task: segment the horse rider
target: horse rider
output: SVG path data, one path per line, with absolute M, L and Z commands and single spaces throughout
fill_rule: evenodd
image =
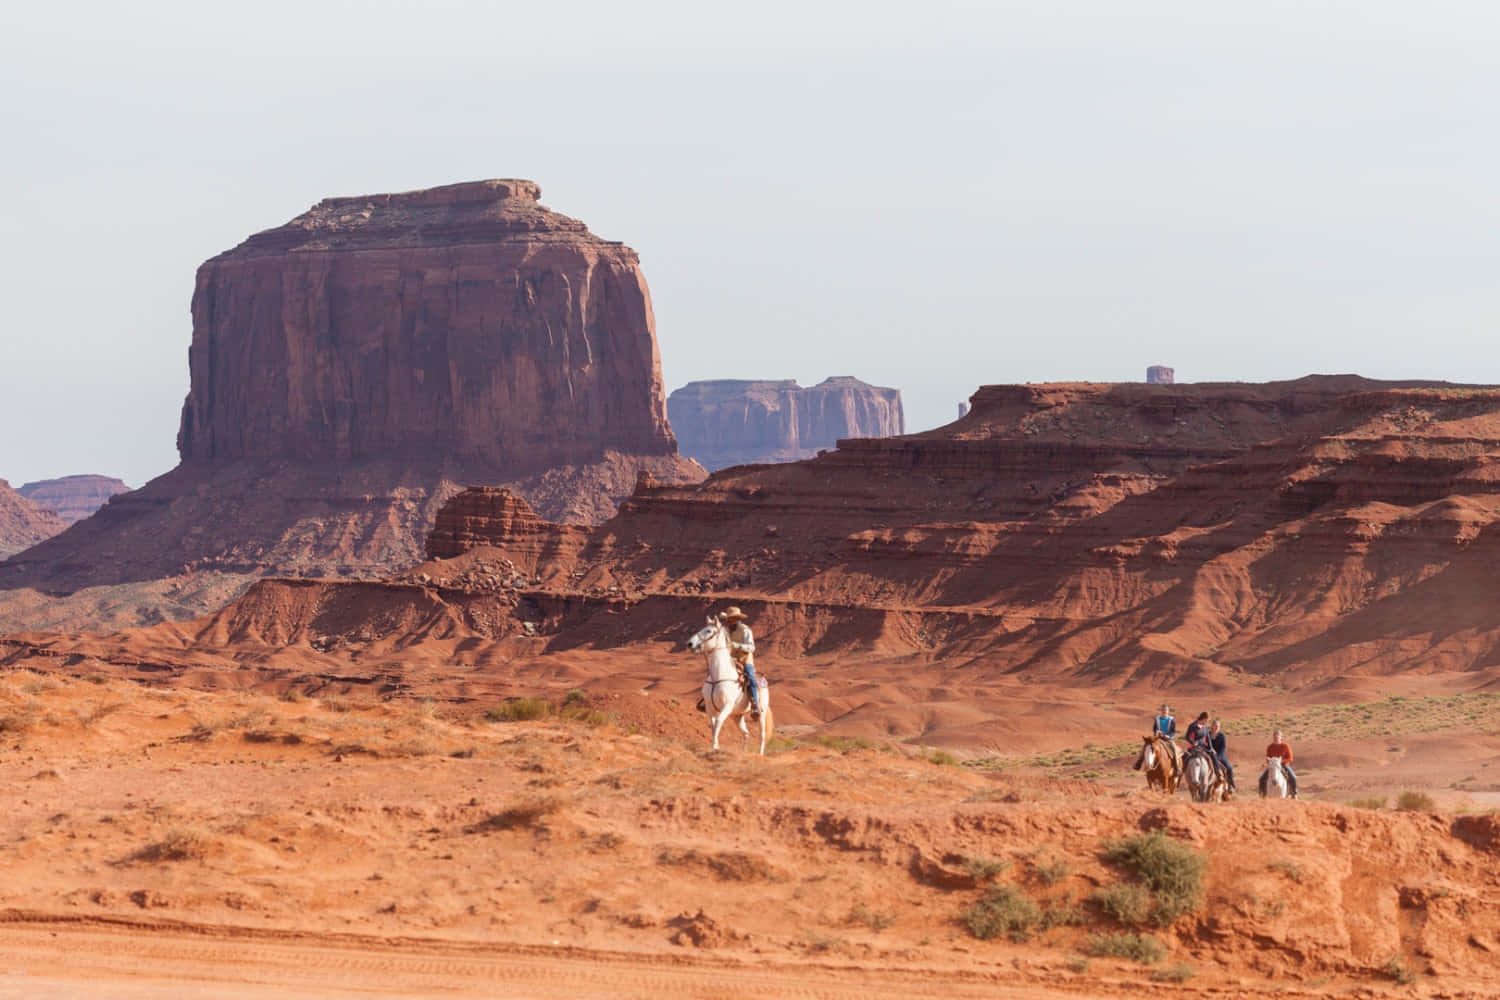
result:
M 1185 732 L 1185 740 L 1189 748 L 1206 748 L 1208 743 L 1209 713 L 1204 711 L 1188 726 Z
M 1166 741 L 1166 745 L 1170 748 L 1173 770 L 1178 775 L 1182 773 L 1182 768 L 1179 750 L 1175 742 L 1176 730 L 1176 723 L 1168 704 L 1162 703 L 1160 713 L 1153 721 L 1153 733 Z
M 721 614 L 720 618 L 729 630 L 729 646 L 732 659 L 743 669 L 750 706 L 751 719 L 759 719 L 758 687 L 754 669 L 754 640 L 752 631 L 746 623 L 747 616 L 736 606 L 732 606 Z
M 1232 791 L 1236 790 L 1234 775 L 1234 770 L 1227 758 L 1227 738 L 1221 730 L 1219 719 L 1214 719 L 1210 725 L 1207 741 L 1208 749 L 1222 766 L 1228 782 L 1228 788 Z
M 1272 738 L 1272 742 L 1266 747 L 1266 758 L 1280 757 L 1283 769 L 1287 777 L 1288 786 L 1291 798 L 1297 798 L 1297 777 L 1292 768 L 1293 756 L 1292 750 L 1283 739 L 1283 733 L 1279 730 L 1274 730 Z M 1266 792 L 1269 768 L 1260 775 L 1259 786 L 1260 793 L 1263 797 Z

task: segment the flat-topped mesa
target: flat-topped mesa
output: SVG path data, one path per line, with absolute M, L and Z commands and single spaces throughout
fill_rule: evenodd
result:
M 845 438 L 888 437 L 904 433 L 904 417 L 899 390 L 870 385 L 850 376 L 831 377 L 813 387 L 803 388 L 794 380 L 713 380 L 692 382 L 674 391 L 668 399 L 668 411 L 683 454 L 691 456 L 711 470 L 738 464 L 791 461 L 807 458 Z
M 112 497 L 128 491 L 129 487 L 120 479 L 99 475 L 84 474 L 30 482 L 18 488 L 19 493 L 39 506 L 55 512 L 69 525 L 90 516 Z
M 527 180 L 486 180 L 413 192 L 327 199 L 282 227 L 258 234 L 200 266 L 192 305 L 191 390 L 184 405 L 178 445 L 185 463 L 287 458 L 335 462 L 398 458 L 479 460 L 522 475 L 559 465 L 594 461 L 607 450 L 636 455 L 676 455 L 676 442 L 668 425 L 650 297 L 634 250 L 592 235 L 584 224 L 539 205 L 540 187 Z
M 540 186 L 530 180 L 498 179 L 462 183 L 409 192 L 326 198 L 281 227 L 258 233 L 212 260 L 245 259 L 274 254 L 407 247 L 441 247 L 468 243 L 518 240 L 548 242 L 580 242 L 616 247 L 633 259 L 633 251 L 590 234 L 585 224 L 540 205 Z

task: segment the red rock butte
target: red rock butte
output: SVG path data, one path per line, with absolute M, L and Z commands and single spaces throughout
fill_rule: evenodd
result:
M 607 448 L 638 455 L 673 455 L 676 443 L 667 421 L 650 297 L 634 250 L 591 234 L 584 224 L 539 205 L 540 188 L 528 180 L 490 180 L 404 193 L 326 199 L 284 226 L 258 234 L 200 266 L 192 304 L 191 390 L 184 405 L 178 443 L 184 462 L 271 458 L 362 460 L 451 455 L 496 463 L 517 474 L 597 458 Z
M 525 180 L 487 180 L 411 192 L 325 199 L 285 225 L 257 234 L 200 266 L 192 299 L 191 381 L 178 436 L 181 465 L 138 490 L 115 497 L 96 516 L 0 565 L 0 625 L 114 626 L 193 616 L 226 601 L 260 575 L 363 576 L 385 574 L 421 559 L 424 538 L 443 502 L 470 484 L 506 485 L 548 520 L 589 524 L 610 517 L 644 472 L 665 483 L 702 478 L 702 467 L 679 456 L 667 418 L 650 295 L 635 252 L 538 203 L 539 186 Z M 53 598 L 94 587 L 159 583 L 62 607 Z M 158 582 L 187 576 L 195 580 L 188 588 Z

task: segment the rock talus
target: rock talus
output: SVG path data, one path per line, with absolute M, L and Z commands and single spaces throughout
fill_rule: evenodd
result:
M 793 380 L 767 381 L 719 380 L 692 382 L 674 391 L 667 400 L 668 412 L 683 454 L 694 458 L 711 470 L 738 464 L 793 461 L 813 456 L 843 439 L 888 437 L 904 434 L 904 418 L 899 389 L 873 386 L 851 377 L 833 377 L 806 389 Z
M 64 530 L 68 524 L 55 512 L 39 506 L 11 487 L 6 480 L 0 478 L 0 558 L 22 551 Z

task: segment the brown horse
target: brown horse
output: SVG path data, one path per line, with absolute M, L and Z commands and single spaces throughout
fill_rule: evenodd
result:
M 1157 735 L 1144 737 L 1142 750 L 1134 766 L 1136 770 L 1145 769 L 1149 789 L 1162 791 L 1168 794 L 1175 792 L 1182 777 L 1170 742 Z

